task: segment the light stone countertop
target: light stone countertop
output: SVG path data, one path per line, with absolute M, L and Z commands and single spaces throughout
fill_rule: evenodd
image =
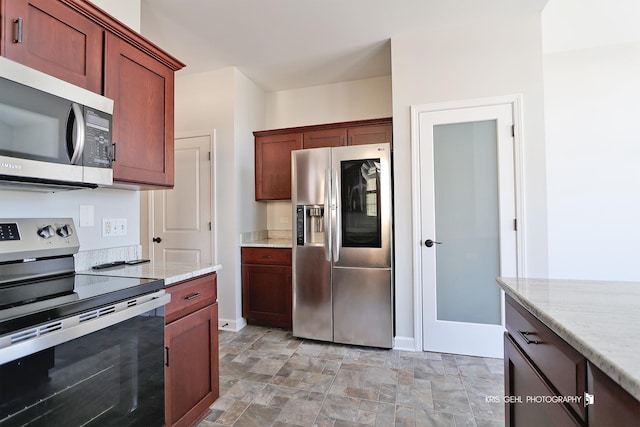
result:
M 284 238 L 265 238 L 267 239 L 262 239 L 249 242 L 245 242 L 241 243 L 241 247 L 257 247 L 280 248 L 292 248 L 292 240 Z
M 501 288 L 590 361 L 635 398 L 640 401 L 640 282 L 624 282 L 507 278 L 500 278 L 496 279 Z
M 198 264 L 183 264 L 173 263 L 169 264 L 157 263 L 142 263 L 143 264 L 117 266 L 100 270 L 89 270 L 79 271 L 78 274 L 100 275 L 105 276 L 128 277 L 162 279 L 165 281 L 165 286 L 167 286 L 186 280 L 215 272 L 221 269 L 222 265 Z
M 243 233 L 240 236 L 240 247 L 257 247 L 280 248 L 292 248 L 292 234 L 291 230 L 263 230 L 259 231 Z

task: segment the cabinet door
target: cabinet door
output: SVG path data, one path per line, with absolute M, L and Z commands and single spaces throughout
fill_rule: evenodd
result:
M 382 125 L 362 126 L 349 128 L 347 133 L 348 137 L 348 145 L 358 145 L 384 143 L 392 143 L 392 124 Z
M 84 16 L 58 1 L 44 0 L 11 0 L 4 2 L 5 11 L 2 17 L 2 55 L 12 60 L 98 93 L 102 93 L 102 28 Z
M 140 184 L 142 188 L 161 187 L 172 187 L 174 180 L 174 74 L 172 70 L 146 54 L 111 33 L 107 33 L 105 40 L 105 95 L 115 101 L 113 117 L 113 140 L 115 144 L 113 167 L 114 181 L 125 184 Z
M 210 405 L 219 397 L 218 322 L 218 304 L 215 303 L 167 325 L 165 329 L 165 344 L 167 348 L 165 377 L 166 381 L 166 425 L 190 426 L 206 412 Z
M 287 200 L 291 199 L 291 151 L 302 148 L 302 133 L 292 133 L 279 135 L 259 136 L 255 138 L 255 196 L 256 200 Z
M 640 402 L 637 400 L 605 374 L 589 362 L 587 370 L 589 392 L 593 397 L 593 404 L 587 405 L 589 426 L 637 426 L 640 419 Z
M 242 273 L 243 315 L 250 324 L 291 329 L 292 325 L 292 296 L 291 279 L 292 271 L 291 267 L 242 264 Z
M 505 354 L 504 358 L 505 368 L 505 396 L 510 396 L 514 401 L 505 403 L 505 423 L 507 427 L 518 427 L 529 426 L 533 427 L 544 426 L 576 426 L 580 425 L 565 406 L 561 403 L 538 403 L 527 401 L 528 397 L 543 399 L 556 395 L 523 353 L 511 339 L 508 334 L 505 334 L 504 343 Z
M 347 133 L 346 129 L 342 128 L 330 129 L 314 131 L 304 132 L 303 137 L 303 148 L 310 148 L 333 147 L 346 145 Z

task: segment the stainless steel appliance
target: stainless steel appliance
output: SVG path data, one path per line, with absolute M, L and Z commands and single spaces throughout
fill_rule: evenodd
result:
M 390 144 L 367 145 L 297 150 L 292 153 L 292 202 L 295 221 L 293 253 L 293 334 L 298 337 L 342 343 L 389 348 L 393 347 L 393 299 L 391 189 Z
M 80 188 L 94 188 L 101 185 L 111 185 L 113 181 L 112 164 L 112 123 L 113 101 L 109 99 L 0 56 L 0 185 L 6 189 L 46 191 Z
M 139 425 L 160 426 L 164 424 L 164 306 L 170 299 L 161 280 L 74 274 L 74 255 L 79 246 L 72 219 L 0 219 L 0 426 L 63 425 Z

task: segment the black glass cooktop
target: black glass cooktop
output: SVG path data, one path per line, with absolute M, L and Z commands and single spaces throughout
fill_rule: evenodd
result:
M 78 274 L 69 275 L 12 286 L 0 286 L 0 336 L 43 323 L 93 310 L 99 307 L 154 292 L 164 287 L 163 280 L 88 275 Z

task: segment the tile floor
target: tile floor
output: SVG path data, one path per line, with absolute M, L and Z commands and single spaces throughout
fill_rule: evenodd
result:
M 249 326 L 237 333 L 220 331 L 220 398 L 211 406 L 211 412 L 197 427 L 228 426 L 335 426 L 504 426 L 504 404 L 486 403 L 486 396 L 503 396 L 503 360 L 436 353 L 372 349 L 296 339 L 288 331 Z

